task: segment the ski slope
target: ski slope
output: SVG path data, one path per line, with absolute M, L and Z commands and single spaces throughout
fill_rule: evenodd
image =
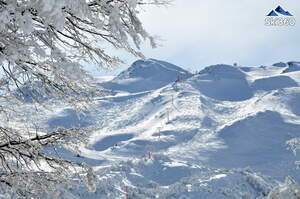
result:
M 175 65 L 154 59 L 137 61 L 128 69 L 117 76 L 104 81 L 99 78 L 99 86 L 111 91 L 112 95 L 94 98 L 94 105 L 79 115 L 70 107 L 59 106 L 53 102 L 51 111 L 45 109 L 34 116 L 31 104 L 24 108 L 34 122 L 43 115 L 42 119 L 37 122 L 49 132 L 58 127 L 70 128 L 78 125 L 91 129 L 89 144 L 81 147 L 80 157 L 66 150 L 62 150 L 62 156 L 77 161 L 84 161 L 94 166 L 99 179 L 96 193 L 88 193 L 81 189 L 77 191 L 81 198 L 102 198 L 106 199 L 125 198 L 156 198 L 165 199 L 170 198 L 193 199 L 206 198 L 210 199 L 245 198 L 268 198 L 268 195 L 280 195 L 277 186 L 284 186 L 285 177 L 290 176 L 300 183 L 300 173 L 294 164 L 300 157 L 287 150 L 286 141 L 300 136 L 300 66 L 299 62 L 277 63 L 272 66 L 254 67 L 238 67 L 227 65 L 215 65 L 204 68 L 199 74 L 192 74 Z M 179 75 L 181 81 L 173 85 Z M 291 179 L 287 184 L 294 184 Z

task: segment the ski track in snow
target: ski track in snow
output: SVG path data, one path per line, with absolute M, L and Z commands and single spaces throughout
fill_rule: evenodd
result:
M 114 86 L 112 91 L 113 95 L 100 98 L 95 98 L 93 106 L 82 115 L 74 113 L 71 107 L 58 106 L 54 102 L 52 111 L 44 109 L 36 114 L 30 104 L 22 108 L 29 114 L 25 118 L 35 121 L 43 115 L 43 120 L 39 120 L 38 126 L 44 126 L 45 131 L 53 129 L 60 125 L 67 128 L 77 125 L 92 128 L 89 146 L 81 146 L 82 160 L 92 164 L 100 177 L 97 194 L 89 194 L 80 189 L 79 193 L 85 198 L 124 198 L 126 194 L 134 198 L 264 198 L 279 181 L 283 181 L 287 175 L 291 175 L 299 182 L 300 176 L 293 163 L 299 158 L 286 150 L 285 141 L 295 137 L 300 137 L 300 71 L 286 72 L 291 66 L 279 67 L 274 66 L 258 67 L 236 67 L 225 65 L 219 65 L 208 67 L 195 76 L 169 65 L 165 67 L 166 63 L 155 60 L 147 62 L 142 62 L 144 69 L 150 67 L 149 71 L 163 70 L 166 81 L 160 84 L 160 88 L 151 87 L 142 91 L 132 92 L 133 88 L 127 92 L 123 84 L 119 90 Z M 122 73 L 123 81 L 131 78 L 130 73 L 134 74 L 134 78 L 145 75 L 139 73 L 139 66 L 135 66 Z M 186 77 L 174 87 L 173 83 L 181 73 L 185 73 Z M 167 70 L 172 70 L 172 76 L 168 76 Z M 111 78 L 105 83 L 117 81 Z M 68 156 L 72 156 L 72 152 L 64 152 Z M 151 77 L 147 79 L 147 83 L 152 82 Z M 237 188 L 238 182 L 244 185 Z

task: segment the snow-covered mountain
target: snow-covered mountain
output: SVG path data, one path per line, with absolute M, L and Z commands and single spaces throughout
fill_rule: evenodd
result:
M 126 70 L 121 73 L 111 81 L 109 82 L 102 83 L 101 86 L 108 89 L 120 91 L 125 91 L 133 93 L 136 92 L 140 92 L 158 89 L 174 81 L 178 78 L 183 80 L 191 77 L 191 74 L 187 71 L 175 65 L 166 62 L 153 59 L 150 59 L 146 61 L 142 60 L 139 60 L 135 62 Z
M 157 198 L 161 199 L 174 198 L 206 199 L 259 198 L 297 198 L 294 191 L 300 181 L 300 171 L 296 169 L 294 162 L 300 160 L 300 156 L 294 154 L 287 149 L 286 141 L 300 136 L 300 66 L 299 62 L 278 63 L 271 66 L 251 67 L 239 67 L 227 65 L 215 65 L 204 68 L 200 73 L 193 75 L 177 66 L 161 61 L 151 59 L 144 61 L 140 60 L 113 79 L 98 84 L 112 91 L 113 95 L 94 99 L 95 105 L 81 115 L 76 113 L 71 107 L 60 107 L 53 105 L 52 113 L 46 110 L 35 115 L 30 104 L 24 108 L 34 122 L 42 115 L 43 119 L 39 124 L 49 130 L 61 126 L 68 128 L 75 126 L 84 126 L 92 129 L 89 146 L 82 146 L 80 157 L 65 150 L 64 156 L 77 161 L 85 161 L 93 165 L 98 176 L 98 184 L 96 193 L 89 193 L 79 190 L 82 198 L 136 198 L 140 199 Z M 181 81 L 174 83 L 179 76 Z M 285 179 L 290 175 L 296 182 L 290 178 Z

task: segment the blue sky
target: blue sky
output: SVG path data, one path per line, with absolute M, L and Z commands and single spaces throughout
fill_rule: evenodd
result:
M 175 0 L 170 7 L 151 7 L 144 10 L 140 15 L 148 32 L 161 38 L 159 42 L 161 46 L 155 49 L 151 49 L 147 44 L 143 45 L 142 51 L 147 57 L 159 59 L 167 61 L 187 69 L 198 70 L 209 65 L 222 63 L 231 64 L 235 62 L 241 65 L 248 66 L 256 66 L 272 64 L 279 61 L 283 61 L 300 60 L 300 5 L 299 0 L 266 0 L 262 1 L 254 0 L 228 0 L 224 1 L 218 0 Z M 270 27 L 264 25 L 264 21 L 267 14 L 279 5 L 292 14 L 293 14 L 297 21 L 295 27 Z M 128 63 L 111 72 L 101 72 L 98 74 L 116 74 L 130 65 L 136 58 L 123 52 L 116 52 Z

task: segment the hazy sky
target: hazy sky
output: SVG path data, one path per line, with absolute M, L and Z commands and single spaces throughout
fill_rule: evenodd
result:
M 144 45 L 142 50 L 147 57 L 168 61 L 184 68 L 199 69 L 209 65 L 221 63 L 232 64 L 236 62 L 241 65 L 251 66 L 272 64 L 279 61 L 283 61 L 300 60 L 300 0 L 227 0 L 223 1 L 219 0 L 175 0 L 171 6 L 158 8 L 152 7 L 148 8 L 140 14 L 147 31 L 153 35 L 157 35 L 162 39 L 159 43 L 163 46 L 153 49 Z M 297 21 L 295 27 L 270 27 L 264 25 L 264 21 L 268 13 L 279 5 L 292 14 L 293 14 Z M 115 73 L 128 67 L 137 58 L 120 53 L 122 57 L 126 60 L 128 64 L 119 68 Z

